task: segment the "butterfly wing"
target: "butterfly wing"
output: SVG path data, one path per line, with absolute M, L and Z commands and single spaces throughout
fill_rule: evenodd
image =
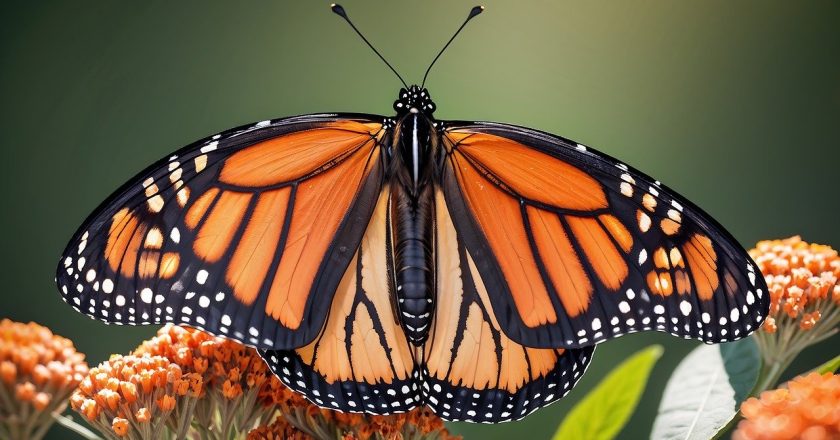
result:
M 388 414 L 404 412 L 422 404 L 428 405 L 442 418 L 453 421 L 500 422 L 521 418 L 533 411 L 557 400 L 568 393 L 586 369 L 595 347 L 568 350 L 527 348 L 510 340 L 501 332 L 483 284 L 467 251 L 458 239 L 441 194 L 437 195 L 438 298 L 430 336 L 422 349 L 413 349 L 398 321 L 387 275 L 390 266 L 387 232 L 387 189 L 381 198 L 356 256 L 349 266 L 335 297 L 326 325 L 320 335 L 309 345 L 293 350 L 259 351 L 270 367 L 284 383 L 320 406 L 343 411 Z
M 495 123 L 448 123 L 442 140 L 447 152 L 441 184 L 458 233 L 462 237 L 488 292 L 497 321 L 512 340 L 533 347 L 582 347 L 624 334 L 644 330 L 656 330 L 711 343 L 740 339 L 759 327 L 769 309 L 768 289 L 745 250 L 716 222 L 691 203 L 649 177 L 609 157 L 574 142 L 535 130 Z
M 365 412 L 373 414 L 387 414 L 405 412 L 420 404 L 419 380 L 413 351 L 398 321 L 390 289 L 387 228 L 388 192 L 386 187 L 381 196 L 360 246 L 344 275 L 333 300 L 326 324 L 318 337 L 306 346 L 293 350 L 259 351 L 275 374 L 288 386 L 319 406 L 349 412 Z
M 121 188 L 88 218 L 68 245 L 60 262 L 56 279 L 66 303 L 93 318 L 117 324 L 177 323 L 191 325 L 262 348 L 291 348 L 307 344 L 321 330 L 334 293 L 357 248 L 381 188 L 383 177 L 379 140 L 384 132 L 375 117 L 359 115 L 316 115 L 263 122 L 230 130 L 190 145 L 145 170 Z
M 442 194 L 438 191 L 436 199 L 437 275 L 438 291 L 435 314 L 428 340 L 424 348 L 424 383 L 422 387 L 425 401 L 440 416 L 446 420 L 495 423 L 518 419 L 565 396 L 582 376 L 592 357 L 595 346 L 578 349 L 544 348 L 526 347 L 510 339 L 500 327 L 491 297 L 495 294 L 486 284 L 483 276 L 476 267 L 475 255 L 465 247 Z

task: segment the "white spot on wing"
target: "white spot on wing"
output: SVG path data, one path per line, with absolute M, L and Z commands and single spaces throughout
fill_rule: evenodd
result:
M 196 275 L 196 280 L 199 284 L 203 285 L 206 281 L 208 277 L 209 273 L 206 270 L 202 269 L 201 271 L 200 269 Z
M 628 303 L 625 301 L 621 301 L 618 306 L 620 311 L 623 313 L 627 313 L 630 311 L 630 307 Z
M 141 290 L 140 295 L 140 299 L 144 302 L 148 304 L 152 302 L 153 297 L 153 293 L 151 289 L 149 288 L 145 288 Z
M 200 151 L 201 153 L 205 153 L 216 150 L 218 146 L 218 141 L 213 141 L 202 147 L 201 147 Z
M 683 300 L 680 304 L 680 309 L 682 313 L 684 316 L 688 316 L 691 312 L 692 308 L 691 304 L 687 301 Z

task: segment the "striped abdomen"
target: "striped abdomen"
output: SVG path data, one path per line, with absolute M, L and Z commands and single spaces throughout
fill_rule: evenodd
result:
M 434 207 L 433 191 L 430 185 L 418 194 L 416 200 L 409 196 L 401 186 L 397 185 L 391 199 L 391 215 L 394 259 L 395 287 L 401 322 L 410 341 L 417 346 L 426 340 L 431 322 L 434 303 Z

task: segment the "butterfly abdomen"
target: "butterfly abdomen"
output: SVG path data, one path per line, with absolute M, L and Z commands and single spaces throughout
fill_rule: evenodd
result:
M 391 199 L 391 216 L 392 220 L 395 278 L 394 282 L 401 322 L 410 341 L 417 345 L 422 344 L 427 338 L 434 302 L 434 250 L 433 246 L 434 218 L 433 192 L 430 187 L 421 192 L 416 199 L 411 198 L 402 186 L 398 185 Z

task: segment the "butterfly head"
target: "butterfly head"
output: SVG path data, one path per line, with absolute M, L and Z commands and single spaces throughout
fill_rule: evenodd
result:
M 394 108 L 400 116 L 410 113 L 421 113 L 430 117 L 436 108 L 427 89 L 416 85 L 412 85 L 407 89 L 401 87 L 398 98 L 394 103 Z

